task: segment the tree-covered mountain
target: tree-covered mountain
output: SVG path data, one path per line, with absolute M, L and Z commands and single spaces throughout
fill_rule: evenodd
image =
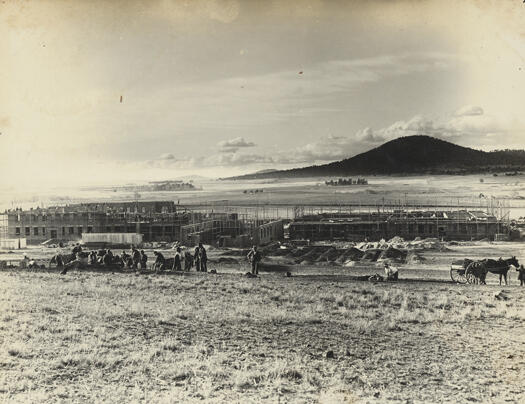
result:
M 350 158 L 322 165 L 316 165 L 300 168 L 285 170 L 262 172 L 235 177 L 237 179 L 283 178 L 291 177 L 315 177 L 361 175 L 418 174 L 461 174 L 521 170 L 525 170 L 525 150 L 500 150 L 487 152 L 457 145 L 450 142 L 428 136 L 416 135 L 417 136 L 402 137 L 388 142 L 378 147 Z

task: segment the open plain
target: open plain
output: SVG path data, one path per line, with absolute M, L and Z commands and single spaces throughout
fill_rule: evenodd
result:
M 346 265 L 304 260 L 299 264 L 284 256 L 264 257 L 260 278 L 245 278 L 248 267 L 240 251 L 209 248 L 209 267 L 219 273 L 153 273 L 73 271 L 62 277 L 56 269 L 33 271 L 14 269 L 0 270 L 0 398 L 7 402 L 240 402 L 405 403 L 432 402 L 523 402 L 523 381 L 525 374 L 525 288 L 519 288 L 515 270 L 510 272 L 510 286 L 499 286 L 497 276 L 489 273 L 486 286 L 454 284 L 450 279 L 449 266 L 454 260 L 517 256 L 521 263 L 525 255 L 524 243 L 479 241 L 448 243 L 442 248 L 417 251 L 418 260 L 399 264 L 399 282 L 372 282 L 359 280 L 383 271 L 382 263 L 358 262 Z M 481 193 L 493 194 L 495 190 L 513 206 L 519 206 L 524 195 L 515 178 L 486 178 L 482 184 L 475 176 L 460 179 L 447 177 L 370 179 L 370 186 L 331 188 L 315 184 L 215 183 L 216 190 L 180 194 L 181 204 L 228 198 L 232 203 L 279 204 L 301 200 L 312 204 L 326 201 L 335 205 L 348 202 L 374 203 L 385 197 L 394 200 L 433 200 L 445 204 L 470 197 L 483 206 L 486 197 L 477 197 Z M 39 246 L 0 255 L 3 260 L 19 259 L 24 252 L 41 264 L 47 264 L 56 250 Z M 253 195 L 242 192 L 251 188 L 264 188 L 264 192 Z M 161 194 L 145 199 L 169 198 L 173 196 Z M 520 209 L 510 209 L 515 218 L 521 215 Z M 111 200 L 129 197 L 118 194 L 107 198 Z M 173 251 L 167 250 L 163 252 L 168 258 Z
M 297 267 L 290 278 L 280 272 L 264 273 L 258 278 L 247 278 L 239 271 L 213 264 L 218 274 L 189 273 L 147 274 L 73 271 L 62 277 L 55 271 L 37 271 L 5 270 L 0 273 L 1 340 L 0 359 L 0 393 L 3 401 L 30 402 L 84 401 L 127 402 L 139 401 L 168 402 L 394 402 L 518 402 L 523 399 L 523 379 L 525 375 L 525 290 L 516 285 L 516 274 L 510 287 L 495 285 L 496 275 L 489 275 L 489 286 L 459 285 L 451 283 L 447 270 L 429 266 L 402 269 L 399 283 L 358 281 L 352 275 L 377 272 L 375 267 L 341 268 Z M 478 247 L 466 247 L 471 255 Z

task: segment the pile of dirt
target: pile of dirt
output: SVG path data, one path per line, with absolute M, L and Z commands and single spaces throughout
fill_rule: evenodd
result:
M 316 262 L 334 262 L 341 255 L 341 251 L 336 249 L 335 247 L 330 247 L 330 248 L 321 254 L 316 260 Z
M 361 259 L 361 261 L 374 262 L 376 262 L 382 253 L 383 250 L 382 250 L 378 248 L 373 248 L 375 249 L 367 249 Z
M 409 251 L 405 259 L 405 263 L 410 264 L 418 264 L 422 263 L 426 261 L 426 259 L 416 252 L 414 251 Z
M 410 263 L 414 264 L 426 261 L 418 252 L 427 250 L 440 251 L 447 250 L 444 243 L 436 238 L 417 239 L 409 241 L 397 236 L 387 241 L 383 239 L 377 242 L 347 243 L 316 243 L 316 245 L 309 245 L 289 243 L 285 244 L 277 243 L 264 247 L 260 250 L 264 258 L 276 258 L 281 264 L 318 265 L 340 265 L 349 266 L 353 262 L 376 262 L 391 261 L 399 264 Z M 225 252 L 220 256 L 243 257 L 248 254 L 249 249 L 236 249 Z
M 377 261 L 385 261 L 383 260 L 394 261 L 400 263 L 404 263 L 406 260 L 407 254 L 408 254 L 406 250 L 400 250 L 396 248 L 392 247 L 388 247 L 387 249 L 383 250 L 382 251 Z
M 448 249 L 445 244 L 445 243 L 436 238 L 430 238 L 422 239 L 416 238 L 416 239 L 407 243 L 407 248 L 411 249 L 424 250 L 447 251 Z

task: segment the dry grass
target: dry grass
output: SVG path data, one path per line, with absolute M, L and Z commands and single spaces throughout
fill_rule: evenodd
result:
M 525 366 L 525 293 L 517 288 L 509 288 L 507 301 L 494 300 L 495 288 L 423 283 L 373 284 L 362 282 L 321 281 L 268 275 L 256 280 L 234 275 L 137 276 L 126 274 L 89 274 L 74 272 L 64 277 L 55 274 L 2 272 L 0 276 L 0 395 L 5 401 L 16 402 L 94 401 L 117 402 L 147 401 L 168 403 L 202 401 L 255 402 L 336 402 L 477 401 L 520 400 Z M 325 357 L 329 350 L 334 352 L 334 359 Z

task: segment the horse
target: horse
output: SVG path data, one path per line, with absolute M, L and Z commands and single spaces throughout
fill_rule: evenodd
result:
M 487 271 L 499 275 L 499 286 L 502 282 L 502 278 L 503 276 L 506 285 L 508 285 L 508 280 L 507 276 L 509 269 L 510 271 L 510 266 L 514 266 L 515 268 L 519 268 L 519 263 L 515 256 L 507 259 L 500 258 L 499 260 L 487 259 L 483 261 L 485 264 Z

